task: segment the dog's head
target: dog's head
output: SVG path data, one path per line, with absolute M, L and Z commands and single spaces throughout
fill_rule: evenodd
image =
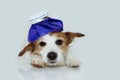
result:
M 43 60 L 46 64 L 51 64 L 49 65 L 56 64 L 62 62 L 64 62 L 65 57 L 67 56 L 67 52 L 69 47 L 69 43 L 70 45 L 74 39 L 74 38 L 78 37 L 82 37 L 85 35 L 80 33 L 66 32 L 53 32 L 55 33 L 50 33 L 44 36 L 32 43 L 29 43 L 19 54 L 19 56 L 22 56 L 26 51 L 30 51 L 31 53 L 36 55 L 40 55 Z

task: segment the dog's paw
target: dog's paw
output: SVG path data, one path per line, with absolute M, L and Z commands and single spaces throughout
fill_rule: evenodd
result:
M 69 67 L 71 67 L 75 68 L 80 66 L 80 61 L 72 59 L 69 59 L 66 61 L 66 65 Z
M 45 65 L 45 63 L 40 59 L 36 59 L 38 58 L 34 59 L 36 58 L 32 59 L 31 65 L 35 66 L 33 67 L 38 67 L 38 68 L 46 66 Z

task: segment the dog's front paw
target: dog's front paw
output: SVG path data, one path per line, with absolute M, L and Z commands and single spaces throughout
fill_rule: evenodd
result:
M 68 59 L 66 62 L 66 65 L 70 67 L 74 67 L 75 68 L 80 66 L 80 62 L 77 60 L 72 59 Z
M 41 67 L 44 67 L 45 65 L 45 63 L 40 59 L 36 59 L 38 58 L 34 59 L 36 58 L 32 59 L 31 65 L 35 66 L 33 67 L 39 67 L 37 68 Z

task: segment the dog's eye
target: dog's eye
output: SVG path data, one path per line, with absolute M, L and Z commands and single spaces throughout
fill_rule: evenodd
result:
M 39 42 L 40 46 L 45 46 L 47 44 L 44 42 L 40 42 L 40 44 Z
M 62 45 L 63 41 L 60 39 L 58 39 L 58 41 L 57 39 L 55 43 L 58 45 Z

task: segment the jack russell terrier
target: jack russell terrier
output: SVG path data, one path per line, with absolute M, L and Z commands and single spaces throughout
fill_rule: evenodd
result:
M 75 38 L 79 37 L 83 37 L 85 35 L 81 33 L 67 32 L 61 32 L 63 29 L 63 24 L 61 20 L 55 19 L 48 17 L 43 16 L 45 17 L 44 20 L 38 22 L 33 24 L 32 25 L 30 29 L 28 38 L 29 44 L 23 48 L 23 49 L 19 54 L 19 56 L 23 56 L 24 55 L 26 51 L 30 51 L 31 55 L 32 55 L 31 60 L 31 65 L 35 66 L 36 67 L 54 66 L 57 66 L 66 65 L 70 67 L 78 67 L 80 64 L 80 62 L 74 59 L 72 59 L 68 56 L 69 54 L 68 52 L 70 44 L 71 44 L 74 39 Z M 35 22 L 34 20 L 33 22 Z

